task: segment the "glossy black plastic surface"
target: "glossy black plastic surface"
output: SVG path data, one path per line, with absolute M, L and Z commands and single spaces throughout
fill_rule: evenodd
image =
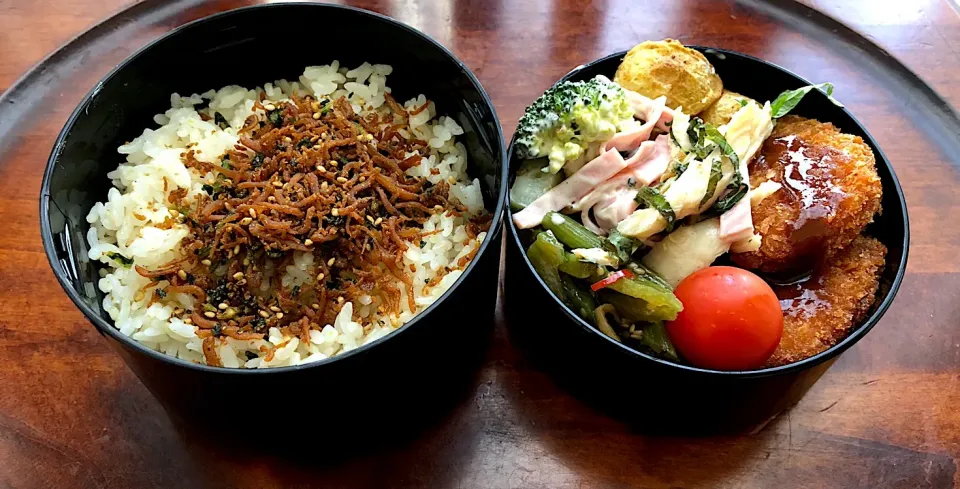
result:
M 54 147 L 44 177 L 41 196 L 41 232 L 53 270 L 69 296 L 103 335 L 110 339 L 133 370 L 167 407 L 179 414 L 222 412 L 221 406 L 241 404 L 245 395 L 260 399 L 265 392 L 296 392 L 297 403 L 341 412 L 400 399 L 409 402 L 419 393 L 443 389 L 452 371 L 481 346 L 494 318 L 500 251 L 500 221 L 505 195 L 505 152 L 502 132 L 493 105 L 473 74 L 447 50 L 415 29 L 377 14 L 351 8 L 316 4 L 276 4 L 245 8 L 214 15 L 176 29 L 125 60 L 90 92 L 67 122 Z M 250 87 L 283 78 L 295 80 L 307 65 L 327 64 L 335 60 L 350 68 L 366 61 L 394 66 L 387 82 L 400 102 L 422 93 L 435 102 L 438 112 L 454 118 L 466 131 L 460 138 L 469 152 L 469 176 L 480 180 L 486 207 L 496 216 L 481 250 L 456 285 L 436 303 L 398 331 L 381 340 L 336 357 L 306 366 L 253 371 L 216 368 L 193 364 L 152 351 L 120 334 L 100 306 L 102 294 L 97 287 L 97 265 L 86 258 L 86 215 L 95 202 L 105 200 L 111 181 L 105 176 L 123 160 L 116 147 L 140 134 L 147 127 L 157 127 L 151 117 L 170 108 L 170 93 L 191 94 L 232 84 Z M 290 18 L 304 25 L 322 26 L 322 40 L 314 29 L 289 29 Z M 278 39 L 285 46 L 315 46 L 311 49 L 278 49 Z M 349 38 L 349 42 L 322 42 Z
M 504 303 L 514 337 L 567 387 L 597 405 L 648 429 L 675 431 L 679 429 L 739 429 L 765 421 L 799 400 L 841 353 L 861 338 L 876 324 L 892 302 L 905 272 L 909 240 L 908 218 L 904 197 L 892 167 L 876 143 L 849 111 L 832 103 L 821 93 L 813 90 L 792 113 L 832 123 L 844 132 L 861 136 L 873 149 L 884 191 L 882 203 L 883 211 L 865 231 L 886 245 L 888 253 L 877 297 L 870 314 L 846 339 L 824 352 L 797 363 L 774 368 L 745 372 L 728 372 L 708 370 L 672 363 L 634 350 L 607 337 L 582 320 L 559 301 L 538 277 L 522 251 L 530 242 L 530 233 L 515 228 L 509 208 L 505 220 L 509 230 Z M 782 91 L 808 85 L 807 81 L 775 65 L 746 55 L 719 49 L 697 47 L 714 65 L 726 88 L 760 101 L 772 100 Z M 561 80 L 586 80 L 600 74 L 612 78 L 625 52 L 612 55 L 572 70 Z M 519 165 L 511 146 L 509 154 L 511 180 Z M 677 425 L 658 423 L 650 424 L 651 419 L 679 421 Z

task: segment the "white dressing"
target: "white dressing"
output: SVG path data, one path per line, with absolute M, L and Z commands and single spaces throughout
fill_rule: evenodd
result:
M 697 271 L 708 267 L 720 256 L 728 251 L 730 245 L 722 241 L 719 236 L 719 218 L 713 218 L 691 225 L 681 227 L 653 246 L 651 250 L 642 260 L 643 264 L 662 275 L 672 287 L 676 287 L 684 278 Z

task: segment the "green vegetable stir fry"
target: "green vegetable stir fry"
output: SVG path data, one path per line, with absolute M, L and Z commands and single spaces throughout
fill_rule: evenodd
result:
M 668 283 L 655 272 L 628 257 L 621 263 L 620 256 L 621 249 L 609 239 L 597 235 L 569 217 L 551 211 L 542 222 L 543 231 L 538 232 L 527 253 L 529 260 L 546 285 L 578 315 L 617 341 L 629 341 L 654 353 L 676 357 L 673 349 L 662 330 L 662 321 L 675 319 L 682 308 Z M 572 250 L 594 249 L 606 254 L 608 266 L 582 261 Z M 611 307 L 598 312 L 598 299 Z M 612 322 L 618 327 L 610 327 L 610 314 L 619 319 Z

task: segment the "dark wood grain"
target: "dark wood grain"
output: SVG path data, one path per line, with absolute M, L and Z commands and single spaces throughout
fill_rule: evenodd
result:
M 250 432 L 248 445 L 226 447 L 176 428 L 144 388 L 63 294 L 47 265 L 39 238 L 37 202 L 42 169 L 55 135 L 81 96 L 114 64 L 146 42 L 178 24 L 209 13 L 254 2 L 247 0 L 221 0 L 194 5 L 158 23 L 124 24 L 124 42 L 85 58 L 53 97 L 40 101 L 48 116 L 22 128 L 21 137 L 0 147 L 0 245 L 0 488 L 279 487 L 578 488 L 957 487 L 960 440 L 960 212 L 958 160 L 918 132 L 916 122 L 903 117 L 905 102 L 821 42 L 757 11 L 758 2 L 601 0 L 462 1 L 392 0 L 350 2 L 391 15 L 422 30 L 449 47 L 472 68 L 491 95 L 508 135 L 527 104 L 570 68 L 646 39 L 674 37 L 689 43 L 720 46 L 771 60 L 813 80 L 835 82 L 838 94 L 874 135 L 894 164 L 908 198 L 913 238 L 907 277 L 896 302 L 879 325 L 836 363 L 800 404 L 752 435 L 708 438 L 646 437 L 631 431 L 564 393 L 512 347 L 502 324 L 466 398 L 412 440 L 365 454 L 335 458 L 277 456 L 271 432 Z M 955 106 L 960 105 L 960 16 L 946 0 L 880 1 L 809 0 L 804 3 L 828 13 L 874 41 L 919 74 Z M 103 18 L 133 3 L 128 0 L 0 0 L 0 89 L 5 89 L 43 56 Z M 385 420 L 351 420 L 346 412 L 343 419 L 317 422 L 392 423 Z

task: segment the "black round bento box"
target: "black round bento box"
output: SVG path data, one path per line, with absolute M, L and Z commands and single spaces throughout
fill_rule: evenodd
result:
M 561 302 L 539 278 L 523 251 L 530 244 L 529 233 L 515 228 L 509 208 L 504 220 L 508 229 L 504 304 L 512 335 L 556 381 L 595 406 L 635 425 L 637 429 L 655 432 L 719 431 L 740 430 L 760 425 L 798 401 L 843 352 L 860 340 L 876 325 L 894 299 L 905 272 L 909 240 L 908 216 L 904 197 L 893 168 L 873 138 L 846 108 L 835 105 L 822 93 L 814 89 L 794 110 L 795 114 L 835 124 L 841 131 L 862 137 L 873 150 L 883 188 L 882 211 L 865 232 L 882 242 L 889 249 L 875 302 L 867 318 L 855 326 L 844 340 L 819 354 L 793 364 L 753 371 L 732 372 L 703 369 L 670 362 L 632 349 L 600 333 Z M 778 66 L 747 55 L 721 49 L 694 47 L 706 56 L 722 79 L 725 88 L 761 101 L 775 99 L 780 92 L 811 84 L 802 78 Z M 617 53 L 576 68 L 560 80 L 578 81 L 602 75 L 612 78 L 626 52 Z M 511 146 L 508 152 L 510 183 L 521 163 Z
M 341 428 L 348 433 L 364 422 L 383 429 L 377 419 L 392 419 L 427 410 L 431 400 L 465 382 L 493 327 L 501 246 L 501 218 L 506 192 L 505 142 L 493 104 L 472 72 L 448 50 L 416 29 L 378 14 L 336 5 L 298 3 L 253 6 L 212 15 L 173 30 L 121 62 L 88 93 L 64 126 L 49 158 L 42 185 L 40 206 L 42 238 L 51 266 L 68 296 L 168 410 L 182 419 L 234 426 L 276 411 L 286 418 L 309 414 L 309 419 L 337 419 L 321 428 L 328 434 Z M 151 117 L 170 108 L 170 93 L 192 94 L 228 85 L 255 86 L 280 78 L 296 79 L 306 66 L 330 63 L 337 59 L 345 66 L 356 66 L 365 61 L 393 65 L 388 84 L 400 101 L 423 94 L 436 104 L 438 113 L 453 117 L 466 132 L 458 139 L 467 147 L 469 176 L 480 180 L 486 208 L 494 215 L 487 238 L 461 278 L 440 299 L 399 330 L 375 342 L 337 356 L 307 365 L 257 370 L 219 368 L 191 363 L 156 352 L 120 333 L 101 306 L 103 295 L 98 288 L 98 264 L 87 259 L 86 216 L 95 202 L 105 200 L 111 184 L 106 175 L 123 160 L 116 148 L 154 125 Z M 291 18 L 299 25 L 322 26 L 322 37 L 313 29 L 290 28 Z M 297 427 L 308 430 L 309 422 Z

